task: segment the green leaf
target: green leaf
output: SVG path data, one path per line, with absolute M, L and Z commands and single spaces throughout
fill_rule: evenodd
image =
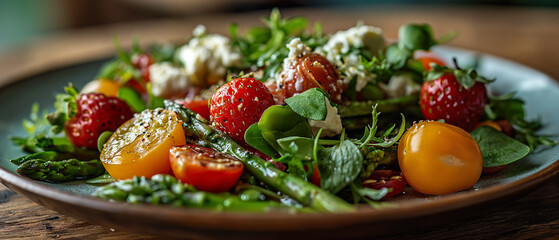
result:
M 338 145 L 332 147 L 319 150 L 317 156 L 317 164 L 321 178 L 321 184 L 322 188 L 333 193 L 336 193 L 354 181 L 358 176 L 361 170 L 363 163 L 363 157 L 356 145 L 349 140 L 345 140 Z
M 433 33 L 432 29 L 429 25 L 423 24 L 407 24 L 400 27 L 399 32 L 399 44 L 400 48 L 405 48 L 412 51 L 417 50 L 429 50 L 432 46 L 436 44 L 436 42 L 433 37 Z
M 163 98 L 153 95 L 151 89 L 151 83 L 149 83 L 145 86 L 147 86 L 147 91 L 149 95 L 148 106 L 146 106 L 150 109 L 163 108 L 165 107 L 164 100 Z
M 146 109 L 146 106 L 143 100 L 141 95 L 137 91 L 132 88 L 128 87 L 120 87 L 118 91 L 118 98 L 123 100 L 131 107 L 134 112 L 140 112 Z
M 282 150 L 277 141 L 279 139 L 291 136 L 311 137 L 312 133 L 309 125 L 307 119 L 294 112 L 289 106 L 273 105 L 264 111 L 258 123 L 258 127 L 267 143 L 278 151 Z
M 520 99 L 515 97 L 515 93 L 511 93 L 503 95 L 496 97 L 490 97 L 489 104 L 485 107 L 488 107 L 490 112 L 487 115 L 489 119 L 494 120 L 498 118 L 506 119 L 510 121 L 516 118 L 520 119 L 524 119 L 524 101 Z
M 100 134 L 97 140 L 97 147 L 99 152 L 102 152 L 103 149 L 105 144 L 113 134 L 113 132 L 111 131 L 104 131 L 104 132 Z
M 306 18 L 302 17 L 296 17 L 286 20 L 282 27 L 285 32 L 289 35 L 298 35 L 302 33 L 307 27 L 308 25 L 308 21 Z
M 296 113 L 303 117 L 309 119 L 322 121 L 326 119 L 327 113 L 327 108 L 326 104 L 330 102 L 329 101 L 323 91 L 322 91 L 317 88 L 313 88 L 304 92 L 289 98 L 285 99 L 285 103 Z
M 518 141 L 507 136 L 494 128 L 486 126 L 481 126 L 470 132 L 478 144 L 482 153 L 483 159 L 483 167 L 493 167 L 508 164 L 518 160 L 530 153 L 530 147 Z
M 399 45 L 394 44 L 389 46 L 386 50 L 386 58 L 387 62 L 391 65 L 392 69 L 400 69 L 405 66 L 408 60 L 409 59 L 410 59 L 412 55 L 412 51 L 409 50 L 405 48 L 401 48 L 397 46 Z
M 258 127 L 258 123 L 253 123 L 246 131 L 244 137 L 246 143 L 257 150 L 269 156 L 273 157 L 277 155 L 277 153 L 275 149 L 267 143 Z
M 310 138 L 294 136 L 283 138 L 277 140 L 280 147 L 285 151 L 289 152 L 298 158 L 308 160 L 313 160 L 313 155 L 314 139 Z

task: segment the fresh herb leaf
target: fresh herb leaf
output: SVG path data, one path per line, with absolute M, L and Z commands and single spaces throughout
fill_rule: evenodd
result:
M 529 146 L 532 152 L 540 145 L 549 146 L 553 146 L 559 143 L 548 136 L 543 136 L 536 133 L 543 125 L 539 119 L 529 121 L 525 119 L 524 102 L 522 99 L 515 97 L 515 93 L 507 94 L 495 97 L 490 97 L 490 102 L 485 107 L 485 118 L 492 120 L 506 120 L 512 125 L 515 131 L 515 135 L 514 138 Z
M 247 129 L 244 136 L 245 142 L 257 150 L 271 157 L 277 156 L 277 152 L 273 147 L 268 144 L 262 134 L 262 133 L 258 127 L 258 123 L 254 123 L 248 128 Z
M 267 143 L 279 152 L 283 149 L 277 144 L 277 140 L 282 138 L 292 136 L 311 137 L 312 133 L 309 125 L 307 119 L 294 112 L 289 106 L 273 105 L 264 111 L 258 123 L 258 127 Z M 286 119 L 290 119 L 287 122 Z
M 309 160 L 313 160 L 314 139 L 311 138 L 292 136 L 283 138 L 277 140 L 278 144 L 283 150 L 292 154 L 296 157 L 300 159 Z
M 285 103 L 296 113 L 303 117 L 308 119 L 322 121 L 326 119 L 327 113 L 327 108 L 326 104 L 330 104 L 330 103 L 325 93 L 317 88 L 313 88 L 301 93 L 296 95 L 292 97 L 285 99 Z
M 470 132 L 478 144 L 482 153 L 483 159 L 483 167 L 493 167 L 500 166 L 514 162 L 524 157 L 530 153 L 530 147 L 516 140 L 507 136 L 494 128 L 486 126 L 481 126 Z
M 451 74 L 455 76 L 457 80 L 464 88 L 468 89 L 472 87 L 476 82 L 486 83 L 490 83 L 496 80 L 494 79 L 490 79 L 479 75 L 475 69 L 462 69 L 456 66 L 457 69 L 453 69 L 445 66 L 434 65 L 431 70 L 425 73 L 424 81 L 431 81 L 435 80 L 439 78 L 445 74 Z M 457 66 L 456 59 L 453 60 Z
M 436 44 L 433 34 L 432 28 L 426 24 L 407 24 L 400 27 L 399 32 L 398 38 L 399 40 L 398 45 L 401 49 L 405 48 L 411 50 L 428 50 Z
M 386 57 L 387 63 L 391 65 L 389 66 L 393 69 L 400 69 L 404 67 L 409 59 L 410 59 L 413 53 L 413 52 L 406 48 L 402 48 L 397 45 L 398 44 L 394 44 L 389 46 L 386 50 Z
M 140 112 L 146 109 L 146 106 L 142 98 L 141 94 L 132 88 L 128 87 L 120 87 L 118 91 L 118 98 L 123 100 L 131 107 L 134 112 Z
M 326 148 L 318 151 L 316 160 L 321 178 L 321 184 L 322 188 L 333 193 L 336 193 L 354 181 L 358 177 L 363 165 L 363 157 L 356 145 L 349 140 L 346 140 L 330 148 Z

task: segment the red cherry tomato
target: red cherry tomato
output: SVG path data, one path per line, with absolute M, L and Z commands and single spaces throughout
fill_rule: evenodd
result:
M 174 175 L 184 183 L 190 184 L 199 190 L 211 192 L 223 192 L 227 191 L 237 183 L 239 178 L 242 173 L 244 166 L 239 160 L 230 156 L 219 152 L 213 149 L 191 144 L 181 146 L 174 146 L 169 150 L 171 167 Z
M 446 66 L 447 64 L 442 60 L 436 57 L 430 56 L 424 56 L 417 58 L 421 63 L 423 67 L 426 71 L 428 71 L 432 69 L 432 66 L 430 65 L 435 64 L 441 66 Z
M 320 88 L 329 94 L 329 95 L 333 101 L 341 101 L 341 96 L 347 86 L 340 79 L 339 74 L 335 66 L 326 59 L 326 57 L 316 53 L 311 53 L 311 54 L 299 56 L 288 66 L 284 66 L 282 73 L 280 75 L 280 82 L 278 86 L 274 83 L 267 86 L 277 102 L 282 103 L 284 99 L 288 98 L 312 88 Z
M 183 102 L 183 106 L 195 112 L 203 117 L 208 120 L 210 119 L 210 113 L 209 100 L 205 99 L 203 100 L 190 100 Z
M 384 198 L 394 196 L 402 192 L 407 185 L 407 183 L 403 176 L 402 172 L 391 170 L 376 170 L 361 184 L 366 187 L 379 190 L 383 188 L 392 189 L 391 191 L 386 194 Z

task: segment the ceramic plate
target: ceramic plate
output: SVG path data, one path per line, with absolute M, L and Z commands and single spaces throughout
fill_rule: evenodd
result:
M 28 117 L 31 104 L 38 101 L 43 107 L 51 107 L 56 92 L 61 92 L 67 83 L 72 82 L 79 88 L 95 76 L 104 61 L 92 61 L 85 63 L 54 70 L 23 79 L 0 89 L 0 101 L 3 105 L 0 109 L 0 179 L 5 185 L 38 203 L 62 213 L 94 223 L 132 231 L 162 235 L 197 238 L 216 237 L 241 238 L 249 237 L 283 238 L 295 234 L 299 237 L 311 237 L 324 236 L 329 238 L 375 236 L 399 232 L 403 229 L 414 229 L 438 224 L 480 213 L 482 209 L 509 198 L 517 197 L 559 173 L 559 146 L 545 149 L 541 148 L 534 154 L 514 163 L 500 173 L 483 177 L 471 190 L 439 197 L 416 197 L 410 196 L 396 202 L 396 207 L 379 209 L 361 208 L 353 213 L 329 214 L 304 214 L 270 213 L 260 214 L 212 212 L 194 209 L 179 209 L 170 207 L 135 205 L 105 201 L 90 196 L 94 188 L 79 181 L 62 184 L 50 184 L 29 180 L 14 173 L 16 167 L 8 160 L 23 155 L 22 151 L 11 144 L 8 136 L 25 136 L 21 123 L 22 119 Z M 479 70 L 484 76 L 497 77 L 497 81 L 489 86 L 490 91 L 501 93 L 516 91 L 518 96 L 526 101 L 527 114 L 530 119 L 542 117 L 545 127 L 541 133 L 559 135 L 559 112 L 556 104 L 559 103 L 559 84 L 546 75 L 527 67 L 499 58 L 458 49 L 440 48 L 438 52 L 449 60 L 455 55 L 461 63 L 471 62 L 478 57 L 480 61 Z

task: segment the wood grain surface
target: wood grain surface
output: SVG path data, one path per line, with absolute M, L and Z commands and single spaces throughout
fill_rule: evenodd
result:
M 314 21 L 321 21 L 326 31 L 330 32 L 352 26 L 359 20 L 383 28 L 388 37 L 396 37 L 399 24 L 410 22 L 429 22 L 439 36 L 450 30 L 457 30 L 460 35 L 451 45 L 472 49 L 504 57 L 533 67 L 559 80 L 559 10 L 531 8 L 464 7 L 442 8 L 408 6 L 395 8 L 384 7 L 342 10 L 332 9 L 298 9 L 281 12 L 287 16 L 303 15 Z M 211 32 L 226 32 L 228 23 L 234 21 L 245 27 L 260 24 L 257 20 L 267 12 L 231 15 L 222 15 L 128 23 L 54 34 L 37 39 L 29 45 L 0 54 L 0 86 L 44 70 L 113 55 L 112 36 L 120 35 L 124 46 L 130 46 L 132 34 L 139 36 L 142 44 L 157 41 L 183 42 L 188 38 L 193 27 L 200 23 L 206 24 Z M 385 239 L 559 239 L 559 176 L 524 197 L 504 203 L 499 207 L 487 210 L 484 215 L 416 232 L 400 232 Z M 158 237 L 126 232 L 92 224 L 65 216 L 36 204 L 0 184 L 0 239 L 158 239 Z

